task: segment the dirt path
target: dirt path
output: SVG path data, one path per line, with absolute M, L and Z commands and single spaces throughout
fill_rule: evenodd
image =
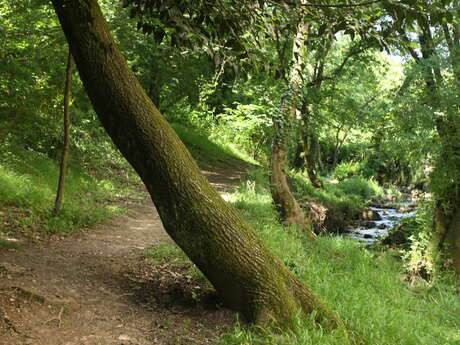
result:
M 235 315 L 213 303 L 196 302 L 193 297 L 181 292 L 180 272 L 171 272 L 170 268 L 148 264 L 142 254 L 146 247 L 170 241 L 152 204 L 146 201 L 133 207 L 129 214 L 118 218 L 109 223 L 62 238 L 57 238 L 42 244 L 30 246 L 19 250 L 0 247 L 0 345 L 133 345 L 156 344 L 210 344 L 233 324 Z M 205 173 L 216 188 L 222 191 L 230 189 L 239 179 L 242 171 L 220 170 Z

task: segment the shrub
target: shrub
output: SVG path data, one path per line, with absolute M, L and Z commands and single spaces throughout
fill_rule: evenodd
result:
M 359 177 L 345 180 L 336 185 L 332 185 L 332 188 L 337 188 L 345 194 L 350 195 L 356 195 L 361 197 L 362 199 L 367 200 L 374 196 L 382 195 L 384 194 L 384 190 L 375 180 L 371 179 L 368 180 L 363 178 Z
M 336 216 L 345 220 L 355 219 L 366 205 L 367 201 L 374 196 L 383 194 L 383 189 L 373 180 L 368 180 L 361 178 L 355 178 L 342 181 L 338 183 L 325 183 L 323 189 L 316 189 L 309 183 L 307 177 L 300 173 L 291 172 L 292 181 L 299 200 L 307 200 L 311 198 L 316 198 L 324 205 L 330 209 Z
M 353 176 L 357 176 L 360 172 L 362 166 L 358 163 L 352 162 L 341 162 L 343 163 L 338 164 L 332 175 L 332 177 L 340 181 Z
M 422 204 L 415 216 L 402 221 L 400 225 L 408 239 L 408 242 L 402 251 L 404 264 L 407 272 L 412 280 L 420 276 L 425 279 L 430 279 L 434 273 L 435 265 L 435 254 L 432 247 L 433 239 L 433 212 L 432 205 L 428 204 Z

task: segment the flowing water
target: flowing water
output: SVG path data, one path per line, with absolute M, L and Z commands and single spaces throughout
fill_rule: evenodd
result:
M 390 208 L 370 207 L 370 209 L 378 213 L 382 220 L 378 220 L 365 222 L 373 226 L 366 228 L 348 229 L 345 235 L 366 243 L 371 244 L 378 241 L 386 236 L 389 230 L 396 226 L 402 219 L 414 216 L 417 211 L 401 212 L 394 208 Z M 403 202 L 396 205 L 398 206 L 410 206 L 411 202 Z

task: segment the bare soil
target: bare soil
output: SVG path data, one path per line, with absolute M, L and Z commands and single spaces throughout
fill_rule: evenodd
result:
M 158 215 L 152 203 L 148 200 L 130 206 L 129 214 L 117 218 L 108 223 L 63 237 L 53 237 L 41 243 L 30 244 L 18 249 L 0 247 L 0 345 L 130 345 L 165 344 L 211 344 L 234 325 L 236 314 L 221 307 L 216 296 L 205 294 L 198 299 L 195 291 L 202 291 L 200 284 L 185 273 L 185 268 L 167 264 L 148 262 L 143 254 L 144 248 L 171 240 L 163 228 Z M 244 169 L 222 169 L 204 172 L 219 191 L 226 191 L 234 187 L 241 177 Z

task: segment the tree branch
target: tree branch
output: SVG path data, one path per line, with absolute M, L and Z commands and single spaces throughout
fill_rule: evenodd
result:
M 371 5 L 382 2 L 384 0 L 376 0 L 358 3 L 356 4 L 328 4 L 308 3 L 304 3 L 300 4 L 295 2 L 283 1 L 274 1 L 272 0 L 267 2 L 270 3 L 274 5 L 278 5 L 282 4 L 291 6 L 296 7 L 300 6 L 303 7 L 326 8 L 350 8 L 363 7 Z
M 307 7 L 320 7 L 325 8 L 323 7 L 330 8 L 345 8 L 358 7 L 367 6 L 381 2 L 383 0 L 373 0 L 375 1 L 371 1 L 354 4 L 317 4 L 313 3 L 303 4 L 300 6 Z
M 343 60 L 340 66 L 339 66 L 328 76 L 322 76 L 318 78 L 317 78 L 306 85 L 308 87 L 312 87 L 322 83 L 324 81 L 328 80 L 332 80 L 339 75 L 348 62 L 352 57 L 361 53 L 368 49 L 368 47 L 367 46 L 360 49 L 351 51 L 349 53 Z

